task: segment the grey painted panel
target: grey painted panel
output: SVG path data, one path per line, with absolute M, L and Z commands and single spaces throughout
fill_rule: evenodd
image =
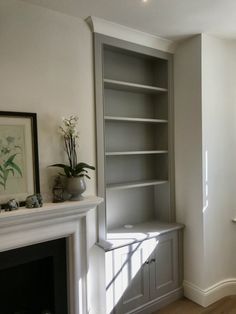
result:
M 110 121 L 124 121 L 128 122 L 145 123 L 167 123 L 168 121 L 169 120 L 160 119 L 156 119 L 150 118 L 152 119 L 140 118 L 129 117 L 111 116 L 105 116 L 104 119 Z
M 97 215 L 98 223 L 98 239 L 106 239 L 106 208 L 105 181 L 105 175 L 104 138 L 104 117 L 103 94 L 103 51 L 100 39 L 96 36 L 94 36 L 94 65 L 95 83 L 94 81 L 95 88 L 96 110 L 96 133 L 97 155 L 97 163 L 96 167 L 97 175 L 97 190 L 98 196 L 104 197 L 104 203 L 98 206 L 98 217 Z
M 97 136 L 97 158 L 98 194 L 105 198 L 105 205 L 100 206 L 98 213 L 99 233 L 99 240 L 105 240 L 107 228 L 111 229 L 128 224 L 138 225 L 128 232 L 130 237 L 139 230 L 138 226 L 144 226 L 146 221 L 152 221 L 156 219 L 168 222 L 175 222 L 174 171 L 174 133 L 173 109 L 172 55 L 159 51 L 95 33 L 95 81 Z M 178 276 L 178 270 L 181 271 L 181 254 L 182 244 L 178 244 L 177 232 L 170 231 L 175 227 L 167 227 L 157 239 L 160 242 L 152 256 L 158 261 L 144 268 L 146 272 L 145 276 L 141 266 L 139 276 L 130 281 L 130 286 L 124 294 L 117 313 L 149 313 L 144 310 L 152 308 L 154 304 L 161 304 L 160 296 L 164 296 L 181 284 L 182 275 Z M 163 119 L 169 122 L 156 124 L 152 121 L 119 121 L 104 119 L 104 116 L 120 117 L 138 119 Z M 106 156 L 106 152 L 113 152 L 124 153 L 135 151 L 142 151 L 141 155 Z M 165 179 L 169 181 L 159 185 L 137 186 L 143 182 L 155 182 L 151 179 Z M 106 189 L 106 183 L 121 184 L 119 188 L 127 182 L 126 189 Z M 143 155 L 150 150 L 167 150 L 169 154 L 161 155 Z M 143 232 L 147 233 L 161 229 L 149 222 Z M 147 276 L 151 293 L 148 299 L 142 289 L 144 281 L 147 290 Z M 126 83 L 112 82 L 104 82 L 104 79 L 123 81 Z M 158 90 L 148 87 L 151 86 L 166 89 Z M 135 86 L 135 84 L 141 84 L 150 86 Z M 137 305 L 134 300 L 142 300 Z M 141 259 L 138 253 L 137 261 Z M 114 266 L 116 259 L 112 259 Z M 125 279 L 127 274 L 123 273 Z
M 116 305 L 115 310 L 115 314 L 122 314 L 127 313 L 134 308 L 142 305 L 148 302 L 149 298 L 149 280 L 148 273 L 149 271 L 147 265 L 144 263 L 147 255 L 148 255 L 147 250 L 148 243 L 144 242 L 132 245 L 116 250 L 114 254 L 115 260 L 113 264 L 115 265 L 115 273 L 119 275 L 115 278 L 114 290 L 115 298 L 118 290 L 122 292 L 120 299 Z
M 168 141 L 167 143 L 168 135 L 168 124 L 144 124 L 132 122 L 128 122 L 122 121 L 118 122 L 110 121 L 106 121 L 105 128 L 105 148 L 106 152 L 118 151 L 122 151 L 159 150 L 168 150 Z
M 170 114 L 168 113 L 169 107 L 168 102 L 170 92 L 171 94 L 171 89 L 168 93 L 156 95 L 155 98 L 155 116 L 158 118 L 162 119 L 166 119 L 172 121 L 170 118 Z
M 95 32 L 95 36 L 100 40 L 100 42 L 111 50 L 118 51 L 124 49 L 126 54 L 130 54 L 133 55 L 138 54 L 138 55 L 142 54 L 143 56 L 148 58 L 152 57 L 159 58 L 165 60 L 169 60 L 172 56 L 172 54 L 155 49 L 144 46 L 115 38 L 110 36 L 104 35 Z
M 109 231 L 108 238 L 107 240 L 99 244 L 102 248 L 106 251 L 114 250 L 120 247 L 126 246 L 130 244 L 142 241 L 158 236 L 178 230 L 179 238 L 178 246 L 179 254 L 179 258 L 180 274 L 182 271 L 182 234 L 182 230 L 185 226 L 182 224 L 172 223 L 168 223 L 152 220 L 151 221 L 145 222 L 138 224 L 132 226 L 128 228 L 125 226 L 118 228 L 113 229 Z M 179 285 L 183 284 L 182 283 L 182 276 L 179 276 Z
M 159 154 L 158 156 L 154 155 L 147 155 L 115 156 L 111 156 L 106 158 L 106 170 L 107 168 L 106 177 L 106 184 L 118 183 L 122 183 L 134 181 L 151 180 L 157 179 L 160 180 L 167 180 L 168 178 L 167 168 L 166 166 L 167 164 L 168 154 Z
M 167 183 L 167 184 L 156 187 L 155 188 L 155 201 L 156 207 L 155 205 L 156 210 L 155 215 L 156 219 L 160 220 L 161 221 L 166 222 L 170 221 L 171 213 L 171 207 L 170 188 L 170 182 Z
M 126 246 L 106 253 L 106 256 L 112 258 L 112 263 L 107 260 L 109 265 L 113 267 L 113 271 L 108 274 L 110 284 L 108 288 L 111 289 L 111 283 L 113 286 L 113 309 L 112 313 L 120 314 L 131 313 L 150 313 L 154 310 L 173 301 L 172 293 L 181 297 L 178 278 L 178 234 L 179 230 L 174 231 L 172 230 L 157 237 Z M 108 294 L 111 298 L 111 293 Z
M 151 176 L 149 166 L 141 171 L 138 165 L 143 163 L 144 157 L 140 155 L 141 161 L 137 162 L 135 158 L 136 169 L 132 170 L 132 174 L 135 180 L 139 179 L 165 178 L 171 181 L 168 188 L 163 187 L 165 192 L 160 198 L 160 188 L 158 200 L 154 202 L 152 209 L 155 213 L 154 217 L 165 217 L 167 221 L 174 221 L 174 215 L 174 196 L 173 149 L 173 139 L 172 117 L 172 100 L 171 96 L 172 84 L 171 78 L 172 74 L 172 57 L 170 54 L 101 35 L 95 34 L 95 76 L 97 119 L 98 171 L 98 191 L 100 195 L 106 198 L 105 181 L 105 176 L 108 180 L 108 182 L 123 183 L 119 180 L 125 180 L 133 181 L 128 178 L 131 167 L 128 162 L 126 166 L 119 162 L 117 167 L 115 160 L 105 163 L 104 152 L 104 145 L 106 151 L 155 150 L 159 149 L 170 150 L 167 157 L 163 160 L 156 156 L 153 168 L 153 172 L 156 176 Z M 168 93 L 157 95 L 146 95 L 145 92 L 136 94 L 129 91 L 118 91 L 111 89 L 104 88 L 103 78 L 119 80 L 123 80 L 128 82 L 161 87 L 168 89 Z M 137 118 L 164 119 L 169 121 L 165 124 L 138 123 L 106 120 L 105 125 L 101 118 L 105 115 L 110 115 Z M 100 238 L 105 238 L 106 215 L 110 215 L 109 210 L 104 207 L 99 212 Z M 152 200 L 156 198 L 156 194 L 153 190 Z M 148 216 L 143 213 L 144 220 Z M 105 158 L 117 158 L 108 156 Z M 104 132 L 106 137 L 104 142 Z M 119 169 L 123 169 L 123 173 Z M 138 192 L 140 188 L 136 188 Z M 128 191 L 133 194 L 134 192 Z
M 143 187 L 160 185 L 168 183 L 168 181 L 166 180 L 158 180 L 154 179 L 156 180 L 152 180 L 134 181 L 126 182 L 110 184 L 107 185 L 107 189 L 110 190 L 120 190 L 138 188 Z
M 105 78 L 130 82 L 147 85 L 163 87 L 167 87 L 167 76 L 167 62 L 166 60 L 147 57 L 136 53 L 132 54 L 128 54 L 123 50 L 112 50 L 107 47 L 104 52 L 105 63 L 104 70 L 104 76 Z
M 178 265 L 179 260 L 178 257 L 178 236 L 177 231 L 169 233 L 157 237 L 157 246 L 151 258 L 155 261 L 150 264 L 150 291 L 151 299 L 154 299 L 169 292 L 178 287 Z
M 168 83 L 168 114 L 169 120 L 168 129 L 169 127 L 168 134 L 168 139 L 169 161 L 169 169 L 168 174 L 169 172 L 170 192 L 170 210 L 169 221 L 173 223 L 176 219 L 175 214 L 175 173 L 174 162 L 175 158 L 174 149 L 174 110 L 173 91 L 174 87 L 173 78 L 173 57 L 172 55 L 169 59 L 168 66 L 168 74 L 169 78 Z
M 149 187 L 143 187 L 134 189 L 122 190 L 107 190 L 107 225 L 108 229 L 113 229 L 122 226 L 126 224 L 135 224 L 154 219 L 154 207 L 153 186 Z
M 158 312 L 156 311 L 174 302 L 179 299 L 180 299 L 184 296 L 183 289 L 182 287 L 177 287 L 179 288 L 175 289 L 168 293 L 154 300 L 151 300 L 142 306 L 135 308 L 131 311 L 130 310 L 129 314 L 150 314 Z
M 116 90 L 120 90 L 129 91 L 137 93 L 142 93 L 161 94 L 166 93 L 168 90 L 165 88 L 158 87 L 151 85 L 147 85 L 130 82 L 124 81 L 115 80 L 111 79 L 104 79 L 104 87 L 107 88 Z
M 136 93 L 124 91 L 109 89 L 104 89 L 105 115 L 131 117 L 166 119 L 168 118 L 168 109 L 167 94 L 154 95 L 142 93 Z

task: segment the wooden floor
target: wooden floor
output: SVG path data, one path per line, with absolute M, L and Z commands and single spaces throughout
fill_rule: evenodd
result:
M 179 300 L 173 303 L 154 313 L 152 314 L 236 314 L 236 296 L 229 296 L 222 299 L 206 308 L 204 308 L 185 298 Z

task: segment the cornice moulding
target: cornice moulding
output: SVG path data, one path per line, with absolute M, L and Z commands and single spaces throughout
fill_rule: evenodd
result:
M 169 40 L 147 33 L 118 24 L 99 18 L 91 16 L 86 19 L 86 21 L 89 25 L 93 33 L 98 33 L 134 43 L 142 45 L 148 47 L 171 53 L 175 53 L 176 43 L 173 41 Z

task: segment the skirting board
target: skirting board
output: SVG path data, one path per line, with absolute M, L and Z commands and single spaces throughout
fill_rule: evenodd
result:
M 183 281 L 184 292 L 184 296 L 193 301 L 199 304 L 204 307 L 206 307 L 217 301 L 225 296 L 234 295 L 236 294 L 236 278 L 231 278 L 224 280 L 217 283 L 213 285 L 206 289 L 202 289 L 199 287 L 187 281 Z

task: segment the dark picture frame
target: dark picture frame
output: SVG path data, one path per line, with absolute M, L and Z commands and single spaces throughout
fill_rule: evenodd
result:
M 0 205 L 4 208 L 7 201 L 14 198 L 19 202 L 21 206 L 24 206 L 26 197 L 32 194 L 40 193 L 39 163 L 38 150 L 37 118 L 37 113 L 22 112 L 0 111 Z

